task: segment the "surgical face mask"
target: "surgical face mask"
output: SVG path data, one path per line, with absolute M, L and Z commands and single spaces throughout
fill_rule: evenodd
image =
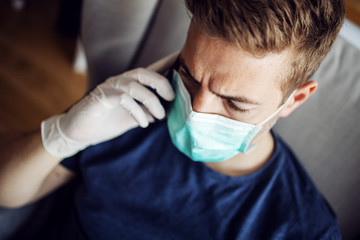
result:
M 215 114 L 199 113 L 192 110 L 191 97 L 178 73 L 174 70 L 173 79 L 173 85 L 175 92 L 175 98 L 169 110 L 167 122 L 170 135 L 172 141 L 179 151 L 183 153 L 194 161 L 211 162 L 223 161 L 228 159 L 239 153 L 248 153 L 255 147 L 251 144 L 254 138 L 264 126 L 270 120 L 282 109 L 285 104 L 280 107 L 275 113 L 258 125 L 249 124 L 231 119 Z M 273 124 L 267 128 L 271 129 Z

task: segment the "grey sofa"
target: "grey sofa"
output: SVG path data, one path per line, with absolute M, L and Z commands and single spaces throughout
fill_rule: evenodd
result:
M 288 142 L 312 177 L 315 183 L 336 212 L 344 239 L 360 239 L 360 128 L 359 124 L 360 118 L 360 29 L 350 22 L 346 21 L 334 46 L 312 78 L 320 83 L 317 91 L 306 103 L 285 119 L 281 119 L 275 127 L 276 131 Z
M 319 89 L 303 106 L 286 119 L 282 119 L 276 124 L 275 129 L 292 147 L 310 174 L 320 190 L 328 200 L 336 212 L 344 239 L 357 239 L 360 235 L 360 129 L 359 125 L 360 117 L 360 30 L 347 21 L 331 52 L 326 58 L 312 79 L 319 81 Z M 139 66 L 145 66 L 158 59 L 172 52 L 181 48 L 184 42 L 189 20 L 183 1 L 175 0 L 160 1 L 156 0 L 110 0 L 106 1 L 87 0 L 83 1 L 82 25 L 82 40 L 87 58 L 89 78 L 89 90 L 110 76 L 121 73 L 127 69 Z M 42 223 L 36 224 L 33 219 L 50 222 L 52 218 L 62 217 L 55 211 L 59 200 L 63 198 L 74 189 L 69 185 L 41 201 L 19 209 L 8 209 L 0 208 L 0 239 L 17 239 L 19 232 L 31 239 L 39 230 L 45 228 Z

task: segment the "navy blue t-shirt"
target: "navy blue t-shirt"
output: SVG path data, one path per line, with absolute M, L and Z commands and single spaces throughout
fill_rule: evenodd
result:
M 333 212 L 316 188 L 305 171 L 287 145 L 274 132 L 275 148 L 272 158 L 260 170 L 246 176 L 230 177 L 214 171 L 202 163 L 193 161 L 177 150 L 171 142 L 165 120 L 150 125 L 147 129 L 136 128 L 115 139 L 90 147 L 82 152 L 62 162 L 64 166 L 78 173 L 80 181 L 75 197 L 75 208 L 69 220 L 58 226 L 56 237 L 60 239 L 178 239 L 244 239 L 248 240 L 281 239 L 341 239 L 337 222 Z

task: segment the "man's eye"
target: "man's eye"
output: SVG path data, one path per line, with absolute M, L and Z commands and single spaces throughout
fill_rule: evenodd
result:
M 227 100 L 228 103 L 231 108 L 235 110 L 240 112 L 245 113 L 249 112 L 249 109 L 244 109 L 240 108 L 234 104 L 232 100 Z

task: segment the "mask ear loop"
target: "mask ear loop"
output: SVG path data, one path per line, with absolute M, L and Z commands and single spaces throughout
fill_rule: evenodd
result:
M 285 103 L 280 106 L 276 111 L 267 118 L 260 123 L 255 125 L 261 125 L 261 126 L 265 124 L 265 123 L 271 119 L 281 111 L 288 103 L 293 96 L 295 94 L 296 90 L 294 90 L 285 102 Z
M 296 91 L 295 89 L 288 98 L 283 105 L 282 105 L 271 115 L 263 121 L 257 125 L 263 126 L 264 124 L 270 120 L 280 112 L 288 103 L 295 93 Z M 275 125 L 277 121 L 275 121 L 267 127 L 261 134 L 257 136 L 252 140 L 251 145 L 253 145 L 269 130 Z

